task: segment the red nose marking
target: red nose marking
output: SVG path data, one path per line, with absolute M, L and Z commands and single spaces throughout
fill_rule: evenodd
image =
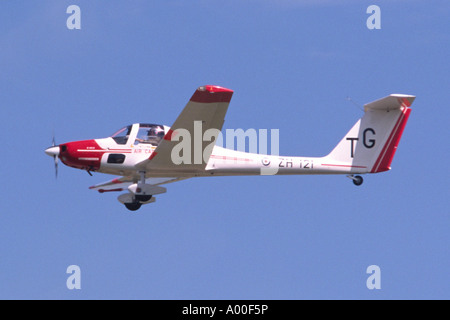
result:
M 81 141 L 76 141 L 63 144 L 60 145 L 60 152 L 59 157 L 63 163 L 69 166 L 80 169 L 94 171 L 99 169 L 102 156 L 106 151 L 99 146 L 94 140 L 83 140 Z

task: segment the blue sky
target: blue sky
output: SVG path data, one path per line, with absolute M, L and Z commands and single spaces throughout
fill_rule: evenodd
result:
M 450 4 L 446 1 L 304 1 L 300 0 L 218 1 L 0 1 L 0 86 L 1 126 L 6 135 L 4 140 L 0 213 L 0 299 L 450 299 L 450 237 L 448 149 L 449 92 Z M 111 176 L 80 171 L 60 165 L 58 177 L 55 181 L 52 159 L 42 152 L 51 144 L 53 131 L 58 142 L 106 137 L 122 126 L 139 121 L 171 125 L 198 85 L 215 84 L 235 90 L 223 129 L 280 129 L 280 154 L 318 157 L 328 153 L 363 113 L 345 98 L 350 97 L 361 105 L 395 92 L 418 96 L 390 172 L 365 176 L 364 184 L 357 188 L 344 176 L 289 176 L 198 178 L 168 185 L 168 193 L 157 197 L 157 202 L 141 208 L 137 214 L 130 214 L 116 199 L 116 194 L 98 194 L 87 187 L 108 180 Z M 66 28 L 67 6 L 74 4 L 81 8 L 81 31 Z M 78 265 L 81 270 L 81 290 L 67 290 L 67 266 Z M 367 6 L 374 4 L 381 8 L 381 30 L 367 29 Z M 366 268 L 377 264 L 381 271 L 381 290 L 368 290 Z

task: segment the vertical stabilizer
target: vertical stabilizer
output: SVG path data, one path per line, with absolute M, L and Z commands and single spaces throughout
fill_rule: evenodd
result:
M 362 173 L 374 173 L 390 170 L 390 166 L 397 148 L 408 118 L 411 111 L 410 107 L 416 96 L 398 94 L 392 94 L 389 96 L 364 105 L 365 113 L 331 152 L 325 158 L 330 166 L 342 167 L 346 167 Z

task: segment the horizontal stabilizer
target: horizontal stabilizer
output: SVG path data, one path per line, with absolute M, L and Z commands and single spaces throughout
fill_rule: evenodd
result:
M 364 111 L 373 110 L 388 110 L 386 111 L 399 109 L 402 107 L 410 107 L 416 97 L 412 95 L 396 94 L 392 94 L 388 96 L 369 103 L 364 105 Z

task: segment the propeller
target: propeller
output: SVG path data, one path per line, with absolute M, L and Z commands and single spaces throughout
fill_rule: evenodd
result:
M 58 158 L 56 154 L 53 155 L 54 160 L 55 172 L 55 179 L 57 178 L 58 172 Z M 52 147 L 55 147 L 55 137 L 53 134 L 52 141 Z M 59 152 L 58 153 L 59 155 Z
M 58 163 L 59 149 L 59 145 L 56 145 L 55 141 L 55 137 L 53 133 L 52 142 L 52 146 L 46 149 L 45 152 L 47 155 L 52 156 L 54 160 L 55 172 L 55 178 L 57 178 L 58 172 Z

